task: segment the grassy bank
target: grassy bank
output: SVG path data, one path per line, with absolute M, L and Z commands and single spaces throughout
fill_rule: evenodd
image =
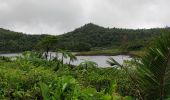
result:
M 124 51 L 117 49 L 113 49 L 115 50 L 98 50 L 94 51 L 80 52 L 76 53 L 76 56 L 109 56 L 124 55 L 135 56 L 139 56 L 143 55 L 144 52 L 142 51 Z

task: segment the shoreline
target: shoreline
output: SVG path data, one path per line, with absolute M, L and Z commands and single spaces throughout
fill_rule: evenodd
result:
M 71 52 L 75 54 L 75 56 L 111 56 L 126 55 L 132 57 L 138 57 L 140 56 L 145 52 L 141 51 L 117 51 L 105 50 L 107 51 L 103 50 L 105 51 L 92 51 L 78 52 Z M 0 55 L 7 54 L 17 54 L 22 52 L 0 52 Z
M 113 52 L 111 53 L 107 52 L 103 53 L 99 53 L 94 51 L 89 51 L 87 52 L 79 52 L 74 55 L 79 56 L 112 56 L 125 55 L 132 57 L 138 57 L 142 55 L 144 53 L 141 51 L 136 51 L 122 52 Z

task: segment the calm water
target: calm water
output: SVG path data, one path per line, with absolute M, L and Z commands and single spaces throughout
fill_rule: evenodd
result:
M 72 62 L 71 63 L 71 64 L 76 65 L 78 65 L 85 60 L 92 61 L 96 62 L 97 63 L 99 67 L 109 67 L 109 66 L 106 62 L 107 59 L 108 61 L 108 58 L 112 57 L 113 58 L 118 62 L 121 64 L 123 64 L 124 59 L 125 60 L 129 60 L 132 59 L 128 56 L 123 55 L 119 55 L 117 56 L 77 56 L 77 59 L 79 60 Z M 10 57 L 17 56 L 21 56 L 21 53 L 14 53 L 10 54 L 0 54 L 0 56 L 5 56 Z M 64 62 L 67 63 L 69 62 L 69 59 L 65 59 Z M 51 53 L 51 56 L 53 57 L 56 55 L 53 53 Z M 60 57 L 61 59 L 61 56 Z

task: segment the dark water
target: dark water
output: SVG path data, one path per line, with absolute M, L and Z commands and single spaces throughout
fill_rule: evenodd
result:
M 109 65 L 105 62 L 109 59 L 108 58 L 112 57 L 113 58 L 118 62 L 121 64 L 123 64 L 124 59 L 125 60 L 129 60 L 132 59 L 128 56 L 122 55 L 118 55 L 116 56 L 77 56 L 77 59 L 79 60 L 72 62 L 71 63 L 71 64 L 76 65 L 78 65 L 85 60 L 92 61 L 97 63 L 99 67 L 109 67 Z M 19 53 L 13 53 L 9 54 L 0 54 L 0 56 L 12 57 L 15 56 L 20 56 L 23 54 Z M 64 62 L 67 63 L 69 62 L 69 59 L 64 59 Z M 51 53 L 52 56 L 55 56 L 55 53 Z M 61 56 L 58 57 L 61 58 Z

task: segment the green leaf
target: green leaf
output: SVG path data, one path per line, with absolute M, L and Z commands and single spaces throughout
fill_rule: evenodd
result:
M 46 83 L 41 82 L 39 83 L 42 95 L 44 100 L 50 100 L 49 92 L 49 88 L 48 85 L 44 84 Z

